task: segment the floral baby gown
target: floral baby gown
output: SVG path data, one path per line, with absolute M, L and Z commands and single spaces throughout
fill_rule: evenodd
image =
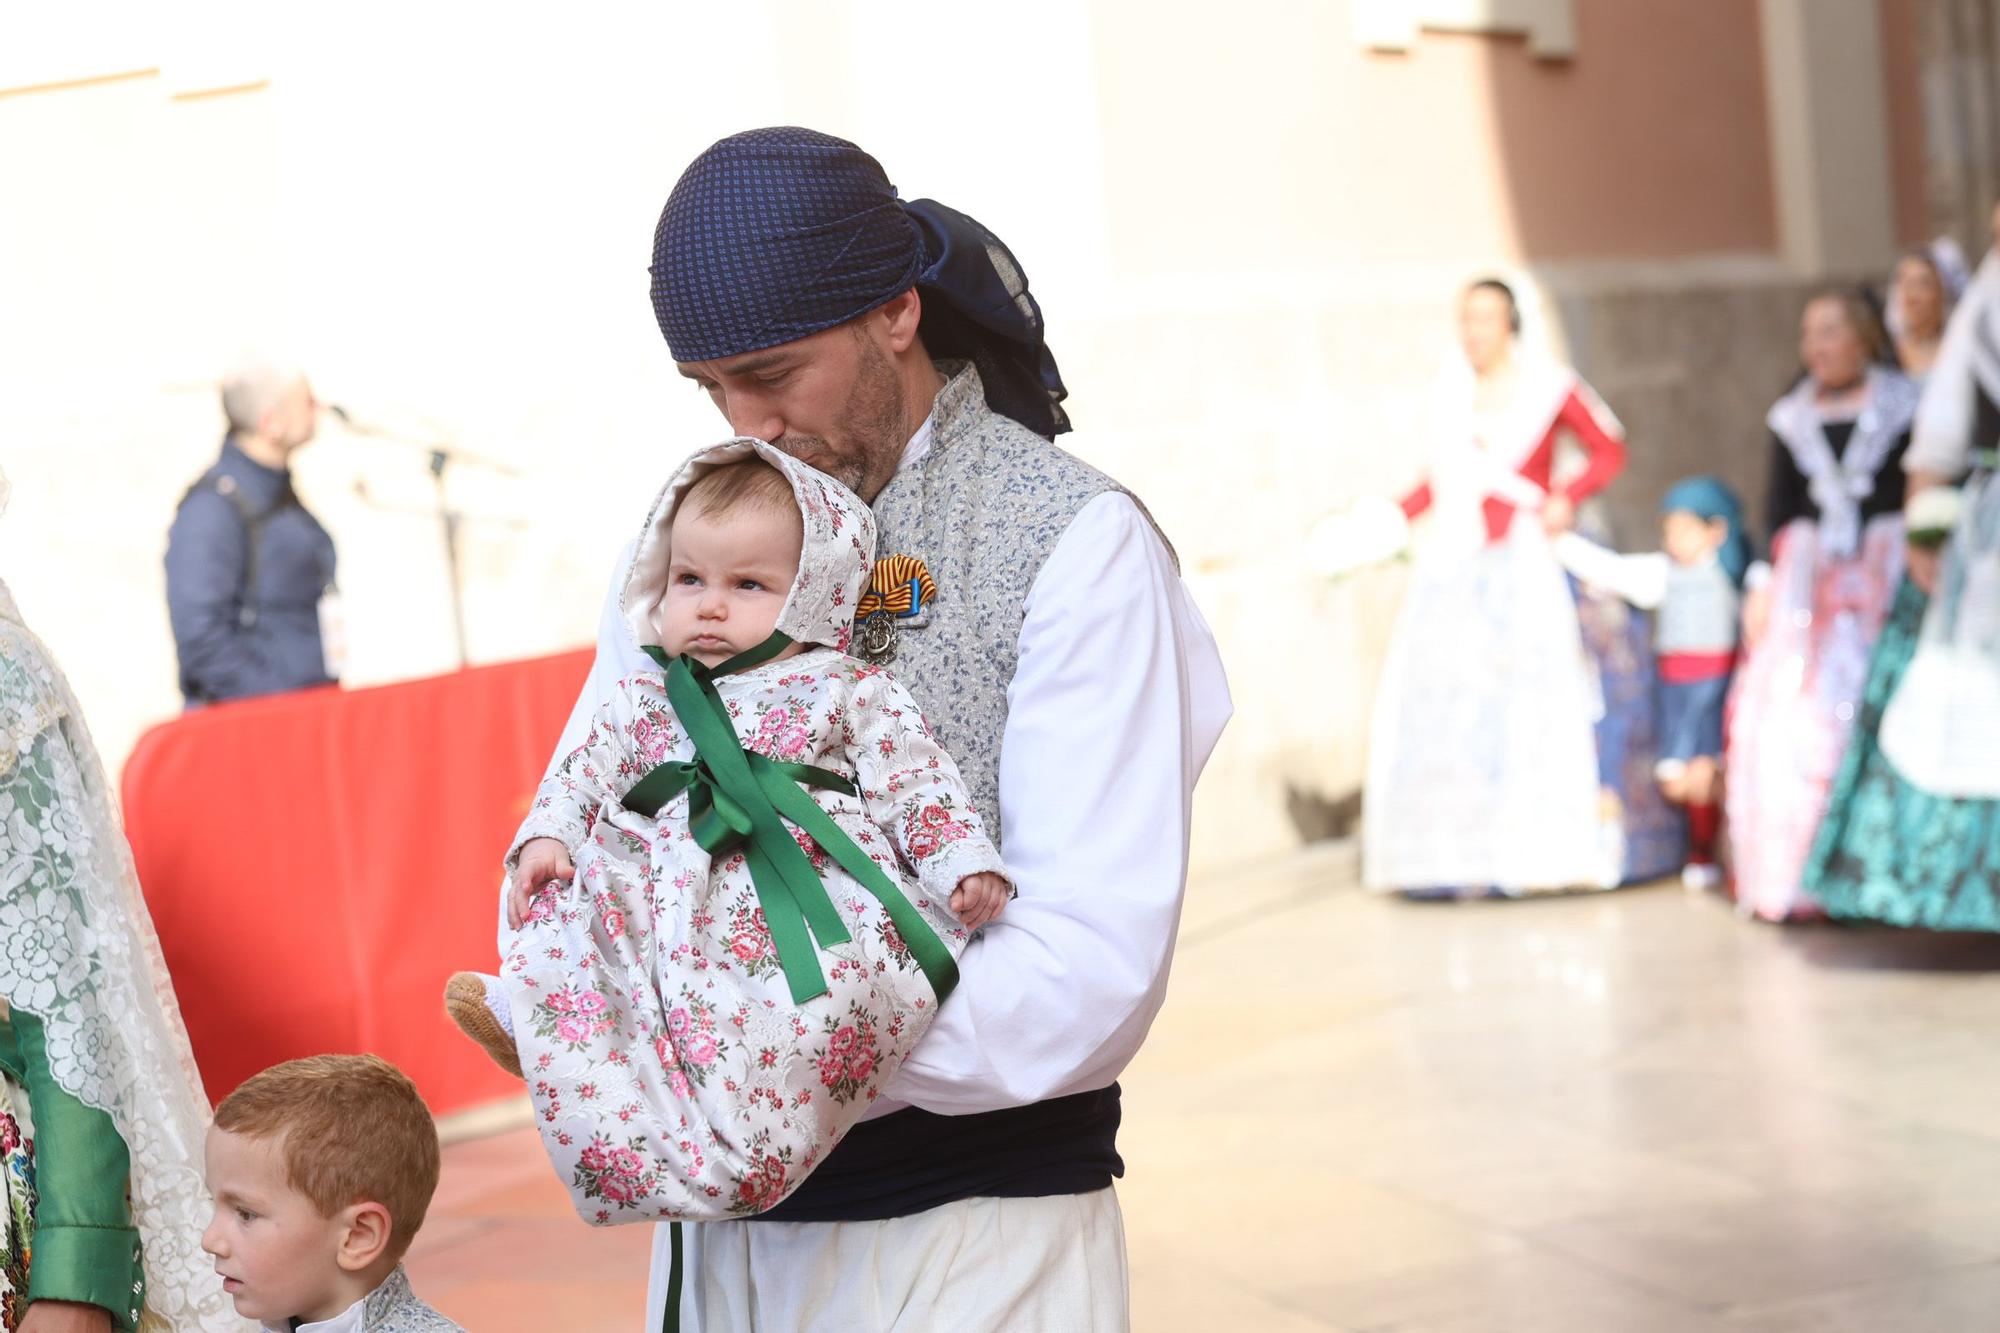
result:
M 737 440 L 697 455 L 660 496 L 637 551 L 622 602 L 637 641 L 654 639 L 650 616 L 665 585 L 666 538 L 675 503 L 702 470 L 757 452 L 790 478 L 805 521 L 801 571 L 777 625 L 793 641 L 817 644 L 801 655 L 713 675 L 687 662 L 625 680 L 597 713 L 583 742 L 546 779 L 514 843 L 554 836 L 571 849 L 575 878 L 542 892 L 501 966 L 518 1048 L 545 1147 L 582 1218 L 593 1223 L 716 1219 L 762 1212 L 786 1197 L 866 1111 L 928 1028 L 966 938 L 947 902 L 965 875 L 1003 869 L 951 759 L 934 741 L 909 694 L 885 672 L 844 655 L 852 611 L 873 552 L 869 510 L 836 482 L 759 442 Z M 781 852 L 800 851 L 786 884 L 770 848 L 730 840 L 720 822 L 734 815 L 723 761 L 738 745 L 786 811 Z M 798 909 L 783 905 L 809 865 Z M 644 790 L 671 793 L 648 814 Z

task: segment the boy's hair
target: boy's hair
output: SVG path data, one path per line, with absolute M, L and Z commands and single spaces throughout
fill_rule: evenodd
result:
M 797 501 L 790 482 L 783 472 L 761 457 L 751 456 L 710 470 L 702 474 L 683 495 L 681 505 L 694 514 L 721 516 L 746 505 L 797 512 Z
M 281 1136 L 289 1183 L 326 1217 L 363 1200 L 384 1205 L 391 1218 L 390 1250 L 399 1259 L 419 1231 L 440 1176 L 440 1149 L 435 1123 L 412 1081 L 392 1065 L 373 1055 L 322 1055 L 281 1063 L 247 1079 L 217 1107 L 213 1122 L 218 1129 L 258 1140 Z

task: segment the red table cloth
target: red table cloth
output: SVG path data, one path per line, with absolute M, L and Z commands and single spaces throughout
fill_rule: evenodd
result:
M 329 688 L 208 707 L 154 728 L 142 737 L 124 768 L 122 794 L 128 837 L 208 1093 L 217 1101 L 246 1077 L 278 1061 L 321 1052 L 373 1052 L 411 1075 L 435 1114 L 442 1114 L 521 1090 L 448 1023 L 441 1006 L 442 983 L 454 969 L 493 970 L 501 859 L 530 801 L 589 668 L 591 654 L 583 651 L 354 691 Z

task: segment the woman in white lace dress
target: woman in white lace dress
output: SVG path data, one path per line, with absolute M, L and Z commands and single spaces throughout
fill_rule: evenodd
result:
M 1616 885 L 1623 877 L 1623 850 L 1608 851 L 1593 725 L 1602 708 L 1568 579 L 1552 552 L 1551 537 L 1572 527 L 1578 505 L 1607 486 L 1626 462 L 1623 432 L 1615 418 L 1574 371 L 1522 345 L 1515 293 L 1495 279 L 1469 286 L 1460 302 L 1461 356 L 1450 358 L 1433 391 L 1429 427 L 1433 453 L 1424 482 L 1401 503 L 1409 520 L 1429 514 L 1429 531 L 1417 550 L 1407 597 L 1394 629 L 1373 712 L 1364 813 L 1364 882 L 1371 888 L 1428 897 L 1519 895 L 1545 890 Z M 1567 483 L 1555 479 L 1557 445 L 1572 438 L 1589 460 Z
M 0 1233 L 0 1324 L 23 1333 L 155 1330 L 243 1330 L 198 1242 L 210 1211 L 201 1166 L 208 1110 L 162 958 L 99 761 L 66 680 L 0 583 L 0 1002 L 0 1157 L 8 1203 Z

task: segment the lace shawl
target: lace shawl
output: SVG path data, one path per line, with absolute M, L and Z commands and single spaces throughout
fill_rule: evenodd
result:
M 52 1077 L 67 1093 L 110 1116 L 130 1155 L 132 1207 L 143 1247 L 148 1291 L 141 1329 L 240 1331 L 252 1327 L 235 1315 L 199 1242 L 211 1214 L 203 1174 L 203 1149 L 209 1111 L 168 975 L 102 768 L 65 679 L 40 641 L 25 627 L 4 584 L 0 584 L 0 999 L 43 1020 Z

